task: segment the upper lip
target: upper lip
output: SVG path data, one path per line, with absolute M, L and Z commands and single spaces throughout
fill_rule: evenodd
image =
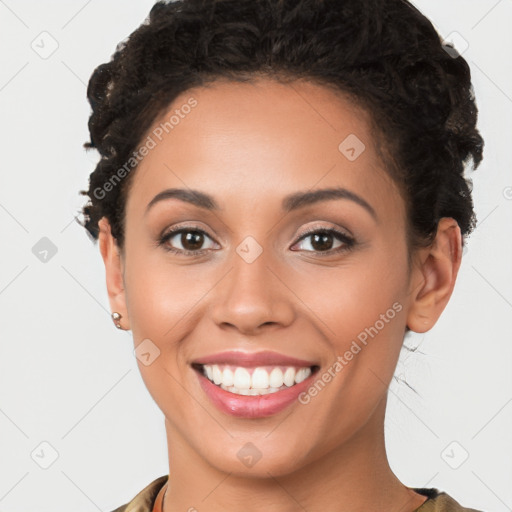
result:
M 191 364 L 200 365 L 223 364 L 238 366 L 245 366 L 250 367 L 255 366 L 283 366 L 306 367 L 316 366 L 315 362 L 309 361 L 288 356 L 272 351 L 247 352 L 241 351 L 226 351 L 194 359 Z

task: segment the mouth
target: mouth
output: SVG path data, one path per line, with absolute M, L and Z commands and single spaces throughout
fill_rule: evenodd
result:
M 312 362 L 298 359 L 267 351 L 251 354 L 238 351 L 231 351 L 194 361 L 191 365 L 198 376 L 202 389 L 210 399 L 222 412 L 239 417 L 254 418 L 270 416 L 279 412 L 296 401 L 300 393 L 304 391 L 310 384 L 314 374 L 318 372 L 320 366 Z
M 228 392 L 233 394 L 245 396 L 260 396 L 275 393 L 292 387 L 304 381 L 318 370 L 318 366 L 314 365 L 306 367 L 284 366 L 263 366 L 253 367 L 237 366 L 224 364 L 202 365 L 194 364 L 193 368 L 215 385 Z

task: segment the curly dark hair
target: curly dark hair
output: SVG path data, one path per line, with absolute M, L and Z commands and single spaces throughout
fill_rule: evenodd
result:
M 87 96 L 93 110 L 89 120 L 90 141 L 83 146 L 97 149 L 102 157 L 90 177 L 88 191 L 79 191 L 90 199 L 83 209 L 83 224 L 93 240 L 98 238 L 98 221 L 104 216 L 108 219 L 119 247 L 123 248 L 125 203 L 134 171 L 122 173 L 123 179 L 118 187 L 119 171 L 128 161 L 155 120 L 166 111 L 177 96 L 189 89 L 222 79 L 248 81 L 262 77 L 285 81 L 304 79 L 331 88 L 351 97 L 371 115 L 373 133 L 387 170 L 399 186 L 407 207 L 409 240 L 414 244 L 431 243 L 441 217 L 452 217 L 457 221 L 464 236 L 471 232 L 475 224 L 470 180 L 464 176 L 470 159 L 475 169 L 482 159 L 483 140 L 476 128 L 477 112 L 468 63 L 449 45 L 444 43 L 429 20 L 405 0 L 179 0 L 156 3 L 144 23 L 117 47 L 110 61 L 97 67 L 89 80 Z

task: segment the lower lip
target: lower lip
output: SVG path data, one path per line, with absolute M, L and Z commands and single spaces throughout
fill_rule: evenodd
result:
M 257 396 L 240 395 L 229 392 L 216 385 L 200 373 L 196 371 L 202 388 L 211 401 L 223 412 L 236 417 L 251 418 L 261 418 L 271 416 L 277 414 L 296 401 L 298 401 L 298 396 L 309 387 L 312 379 L 316 372 L 300 383 L 294 385 L 289 388 L 269 394 Z

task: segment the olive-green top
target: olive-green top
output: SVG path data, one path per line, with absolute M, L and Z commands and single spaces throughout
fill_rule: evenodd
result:
M 434 488 L 411 488 L 416 492 L 429 498 L 414 512 L 482 512 L 471 508 L 465 508 L 447 494 Z M 156 497 L 160 490 L 168 480 L 168 474 L 158 478 L 152 482 L 141 491 L 128 503 L 114 510 L 113 512 L 152 512 Z

